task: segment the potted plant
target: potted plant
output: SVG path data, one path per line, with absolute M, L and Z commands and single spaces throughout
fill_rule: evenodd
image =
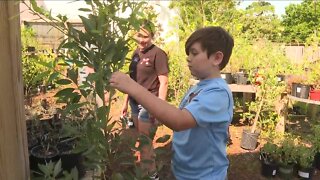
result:
M 81 129 L 81 122 L 79 121 L 73 121 L 69 119 L 65 116 L 63 121 L 62 119 L 62 127 L 59 138 L 59 142 L 58 142 L 57 146 L 61 160 L 61 165 L 62 169 L 67 171 L 69 172 L 76 167 L 78 174 L 79 177 L 83 177 L 85 174 L 85 168 L 83 162 L 83 158 L 82 154 L 83 152 L 75 150 L 78 145 L 80 134 L 83 129 Z
M 145 2 L 127 1 L 104 1 L 86 0 L 86 7 L 78 9 L 87 13 L 79 17 L 84 28 L 80 29 L 70 22 L 68 18 L 62 14 L 55 17 L 49 12 L 43 8 L 38 6 L 35 0 L 31 0 L 30 4 L 24 3 L 32 12 L 44 21 L 48 22 L 65 35 L 58 49 L 59 50 L 65 48 L 66 52 L 61 55 L 62 62 L 53 61 L 43 65 L 50 68 L 49 79 L 54 80 L 62 88 L 56 94 L 57 102 L 65 105 L 62 114 L 76 117 L 80 111 L 83 116 L 81 125 L 82 129 L 76 147 L 76 152 L 83 152 L 85 163 L 88 167 L 100 170 L 101 179 L 110 178 L 134 179 L 139 173 L 133 154 L 120 148 L 123 143 L 123 139 L 121 136 L 121 129 L 115 129 L 117 121 L 111 121 L 110 113 L 113 97 L 115 93 L 114 89 L 110 87 L 109 82 L 112 73 L 120 70 L 124 65 L 129 53 L 132 49 L 133 31 L 138 29 L 145 19 L 155 19 L 156 15 L 147 11 Z M 88 67 L 95 70 L 88 75 L 82 84 L 78 84 L 78 70 L 84 67 Z M 57 65 L 63 66 L 68 68 L 67 72 L 68 76 L 60 72 L 56 71 Z M 131 12 L 128 16 L 124 17 L 120 15 L 125 11 Z M 102 105 L 98 106 L 96 99 L 102 99 Z M 131 147 L 126 149 L 134 149 L 135 142 Z M 108 96 L 105 96 L 105 92 L 108 92 Z M 132 159 L 128 157 L 132 155 Z
M 232 84 L 234 81 L 234 77 L 233 79 L 232 73 L 228 72 L 221 72 L 221 78 L 225 80 L 228 84 Z
M 314 125 L 312 128 L 312 134 L 310 140 L 314 149 L 315 153 L 314 164 L 315 167 L 320 170 L 320 125 Z
M 31 168 L 32 172 L 33 170 L 36 174 L 39 170 L 39 164 L 46 164 L 50 162 L 50 161 L 55 162 L 59 160 L 59 152 L 56 146 L 57 144 L 57 138 L 52 133 L 50 133 L 47 134 L 42 136 L 40 141 L 40 145 L 36 146 L 31 149 L 31 160 L 29 160 L 33 163 L 30 163 Z
M 265 69 L 260 67 L 258 72 L 260 77 L 259 84 L 257 87 L 256 100 L 250 102 L 248 111 L 243 113 L 243 116 L 251 121 L 252 125 L 249 129 L 244 129 L 242 134 L 241 145 L 242 148 L 251 150 L 256 148 L 259 135 L 260 135 L 260 130 L 266 129 L 270 131 L 270 127 L 274 127 L 276 122 L 280 115 L 276 113 L 275 102 L 279 101 L 281 94 L 285 89 L 284 83 L 278 83 L 276 76 L 277 72 L 278 71 L 267 68 Z
M 290 136 L 285 136 L 281 143 L 281 144 L 279 151 L 280 155 L 281 153 L 279 160 L 279 168 L 278 172 L 280 177 L 284 179 L 292 179 L 292 178 L 294 175 L 294 168 L 296 164 L 297 157 L 295 156 L 297 155 L 296 150 L 297 150 L 296 147 L 294 140 L 294 138 Z
M 312 179 L 314 173 L 314 169 L 315 170 L 313 166 L 315 155 L 315 151 L 313 147 L 309 147 L 303 144 L 302 144 L 297 147 L 297 153 L 298 171 L 298 176 L 304 179 Z
M 310 100 L 319 101 L 320 101 L 320 80 L 318 81 L 314 84 L 312 85 L 309 95 Z
M 279 148 L 277 144 L 272 143 L 268 141 L 268 142 L 263 145 L 260 150 L 261 169 L 261 174 L 266 177 L 272 177 L 276 175 L 278 166 L 277 161 L 278 163 L 279 157 Z

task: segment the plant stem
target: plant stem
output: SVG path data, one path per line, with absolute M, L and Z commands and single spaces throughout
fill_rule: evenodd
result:
M 265 92 L 262 96 L 259 106 L 258 110 L 257 111 L 254 119 L 254 123 L 251 129 L 251 133 L 254 133 L 256 129 L 257 124 L 261 110 L 264 103 L 264 96 Z

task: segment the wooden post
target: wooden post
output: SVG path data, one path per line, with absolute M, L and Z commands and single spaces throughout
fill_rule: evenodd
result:
M 0 82 L 0 180 L 24 180 L 29 179 L 29 173 L 28 156 L 26 132 L 23 99 L 23 85 L 22 74 L 20 29 L 19 8 L 19 1 L 0 1 Z

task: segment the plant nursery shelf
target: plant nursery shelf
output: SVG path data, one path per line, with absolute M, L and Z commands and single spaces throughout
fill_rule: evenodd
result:
M 303 102 L 309 104 L 320 105 L 320 101 L 316 101 L 307 99 L 300 98 L 290 95 L 288 95 L 288 98 L 293 100 Z
M 256 93 L 256 91 L 257 91 L 255 86 L 251 85 L 243 85 L 233 84 L 229 84 L 229 88 L 230 88 L 232 92 L 236 92 L 251 93 Z

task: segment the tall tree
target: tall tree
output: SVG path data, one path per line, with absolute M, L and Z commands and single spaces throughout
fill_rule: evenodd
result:
M 300 4 L 292 4 L 285 8 L 285 15 L 283 15 L 283 18 L 282 23 L 284 27 L 283 38 L 285 42 L 297 42 L 304 43 L 309 36 L 315 35 L 319 37 L 319 33 L 320 27 L 319 29 L 320 19 L 320 9 L 319 2 L 316 0 L 305 0 Z
M 200 27 L 211 25 L 217 25 L 222 26 L 230 31 L 234 31 L 235 27 L 233 23 L 232 23 L 237 14 L 236 7 L 236 0 L 214 1 L 200 0 L 196 1 L 184 0 L 180 0 L 178 1 L 172 1 L 170 7 L 178 10 L 179 20 L 180 38 L 184 38 L 186 33 L 188 34 L 196 29 Z
M 253 39 L 265 38 L 272 41 L 276 41 L 279 39 L 279 35 L 281 31 L 281 27 L 279 19 L 275 13 L 275 9 L 273 5 L 272 5 L 268 2 L 262 1 L 258 1 L 260 2 L 254 2 L 250 5 L 243 11 L 242 10 L 242 15 L 240 19 L 238 20 L 241 22 L 242 26 L 242 37 L 243 35 L 246 39 L 255 40 Z

